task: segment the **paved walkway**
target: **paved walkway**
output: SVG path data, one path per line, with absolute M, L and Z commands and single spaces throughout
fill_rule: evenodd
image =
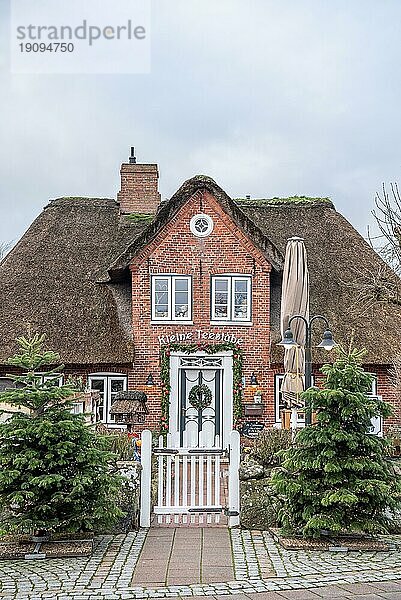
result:
M 357 598 L 365 600 L 401 600 L 401 536 L 389 536 L 384 538 L 394 546 L 389 552 L 362 552 L 334 553 L 319 551 L 289 551 L 279 547 L 266 532 L 252 532 L 235 529 L 230 531 L 221 529 L 167 528 L 163 530 L 152 529 L 116 536 L 102 536 L 97 538 L 94 554 L 89 558 L 56 559 L 29 561 L 0 561 L 0 597 L 16 600 L 42 600 L 46 599 L 65 600 L 127 600 L 131 599 L 206 596 L 219 600 L 228 595 L 234 595 L 239 600 L 280 600 L 293 598 L 297 600 L 316 600 L 320 598 Z M 164 559 L 157 560 L 163 546 Z M 160 574 L 156 575 L 156 564 Z M 233 556 L 229 561 L 230 549 Z M 149 577 L 144 580 L 146 571 Z
M 228 529 L 224 528 L 184 528 L 152 528 L 149 532 L 133 576 L 133 585 L 141 585 L 145 584 L 149 587 L 156 587 L 232 581 L 234 577 L 230 537 Z

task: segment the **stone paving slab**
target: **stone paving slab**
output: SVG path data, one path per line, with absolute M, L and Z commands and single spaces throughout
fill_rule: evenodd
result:
M 0 561 L 0 597 L 12 600 L 43 600 L 47 599 L 64 600 L 128 600 L 132 599 L 207 596 L 218 599 L 228 596 L 234 596 L 241 600 L 273 600 L 294 598 L 301 600 L 348 598 L 401 600 L 401 556 L 398 548 L 401 542 L 401 537 L 387 535 L 385 540 L 393 544 L 390 552 L 355 552 L 334 554 L 316 551 L 289 551 L 279 547 L 266 532 L 252 532 L 233 529 L 231 533 L 231 546 L 234 568 L 232 578 L 221 582 L 215 581 L 186 583 L 178 578 L 181 569 L 179 559 L 175 567 L 176 584 L 169 582 L 139 581 L 134 583 L 132 577 L 142 549 L 143 560 L 151 560 L 152 552 L 146 553 L 144 543 L 147 535 L 150 540 L 158 532 L 142 530 L 119 536 L 103 536 L 96 538 L 94 554 L 89 558 L 51 559 L 40 561 Z M 218 556 L 228 545 L 220 540 L 213 541 L 214 532 L 210 532 L 210 537 L 200 550 L 205 554 L 210 548 L 209 570 L 219 570 Z M 171 547 L 172 530 L 164 529 L 164 533 L 158 534 L 162 546 Z M 177 547 L 180 559 L 185 557 L 185 539 L 180 539 Z M 195 529 L 190 529 L 195 533 L 188 533 L 189 544 L 201 539 Z M 222 558 L 222 567 L 227 568 L 227 560 Z

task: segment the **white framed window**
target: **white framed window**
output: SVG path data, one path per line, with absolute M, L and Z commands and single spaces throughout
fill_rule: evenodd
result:
M 63 375 L 61 374 L 47 375 L 40 373 L 36 373 L 39 383 L 44 384 L 42 383 L 49 382 L 53 382 L 55 386 L 60 387 L 63 385 Z
M 89 390 L 99 392 L 100 399 L 96 407 L 96 421 L 108 424 L 113 424 L 115 420 L 110 417 L 110 409 L 118 392 L 126 391 L 127 387 L 127 376 L 118 374 L 91 374 L 88 378 Z
M 251 276 L 229 275 L 224 276 L 213 276 L 211 282 L 211 321 L 217 321 L 242 322 L 250 322 L 251 318 Z
M 152 276 L 152 321 L 158 322 L 163 321 L 191 321 L 192 317 L 192 282 L 190 276 L 164 274 L 162 275 L 156 275 Z
M 275 397 L 275 419 L 276 425 L 281 424 L 281 414 L 283 409 L 285 409 L 285 405 L 281 389 L 284 377 L 284 374 L 275 374 L 275 385 L 274 389 Z M 369 373 L 373 378 L 372 382 L 371 391 L 367 394 L 370 396 L 377 396 L 377 375 L 374 373 Z M 314 384 L 314 378 L 312 374 L 312 387 Z M 300 419 L 300 423 L 304 423 L 304 419 Z

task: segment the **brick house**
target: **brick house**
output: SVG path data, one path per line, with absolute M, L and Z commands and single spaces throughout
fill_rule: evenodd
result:
M 137 164 L 133 156 L 121 168 L 121 189 L 116 199 L 62 197 L 51 201 L 0 265 L 1 333 L 0 356 L 0 386 L 10 385 L 6 360 L 16 349 L 15 338 L 26 332 L 26 324 L 47 335 L 48 347 L 60 353 L 67 375 L 83 376 L 88 388 L 99 391 L 98 419 L 110 427 L 115 426 L 109 410 L 118 391 L 139 390 L 147 392 L 149 413 L 143 427 L 175 431 L 183 441 L 194 435 L 198 425 L 194 390 L 203 389 L 210 405 L 203 410 L 203 429 L 220 434 L 225 444 L 233 422 L 238 426 L 254 419 L 268 427 L 280 423 L 282 406 L 280 391 L 283 351 L 277 344 L 280 338 L 279 323 L 282 267 L 287 239 L 295 235 L 305 239 L 311 282 L 310 313 L 326 315 L 337 342 L 348 344 L 352 331 L 357 346 L 367 348 L 366 366 L 376 377 L 372 391 L 395 403 L 394 422 L 401 423 L 401 410 L 390 384 L 389 371 L 394 350 L 398 346 L 401 315 L 397 307 L 377 302 L 358 307 L 353 283 L 358 276 L 382 270 L 398 286 L 393 273 L 328 199 L 295 197 L 287 199 L 231 199 L 212 179 L 199 175 L 185 182 L 170 200 L 160 202 L 157 164 Z M 315 382 L 319 382 L 319 367 L 329 357 L 319 348 L 314 355 Z M 316 345 L 323 333 L 316 330 Z

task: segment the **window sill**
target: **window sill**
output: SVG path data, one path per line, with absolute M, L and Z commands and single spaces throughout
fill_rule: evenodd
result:
M 224 325 L 228 326 L 249 327 L 253 326 L 253 322 L 237 321 L 210 321 L 210 325 L 215 325 L 224 326 Z
M 170 321 L 153 321 L 152 319 L 151 324 L 152 325 L 176 325 L 180 324 L 185 325 L 192 325 L 194 324 L 193 321 L 180 320 Z

